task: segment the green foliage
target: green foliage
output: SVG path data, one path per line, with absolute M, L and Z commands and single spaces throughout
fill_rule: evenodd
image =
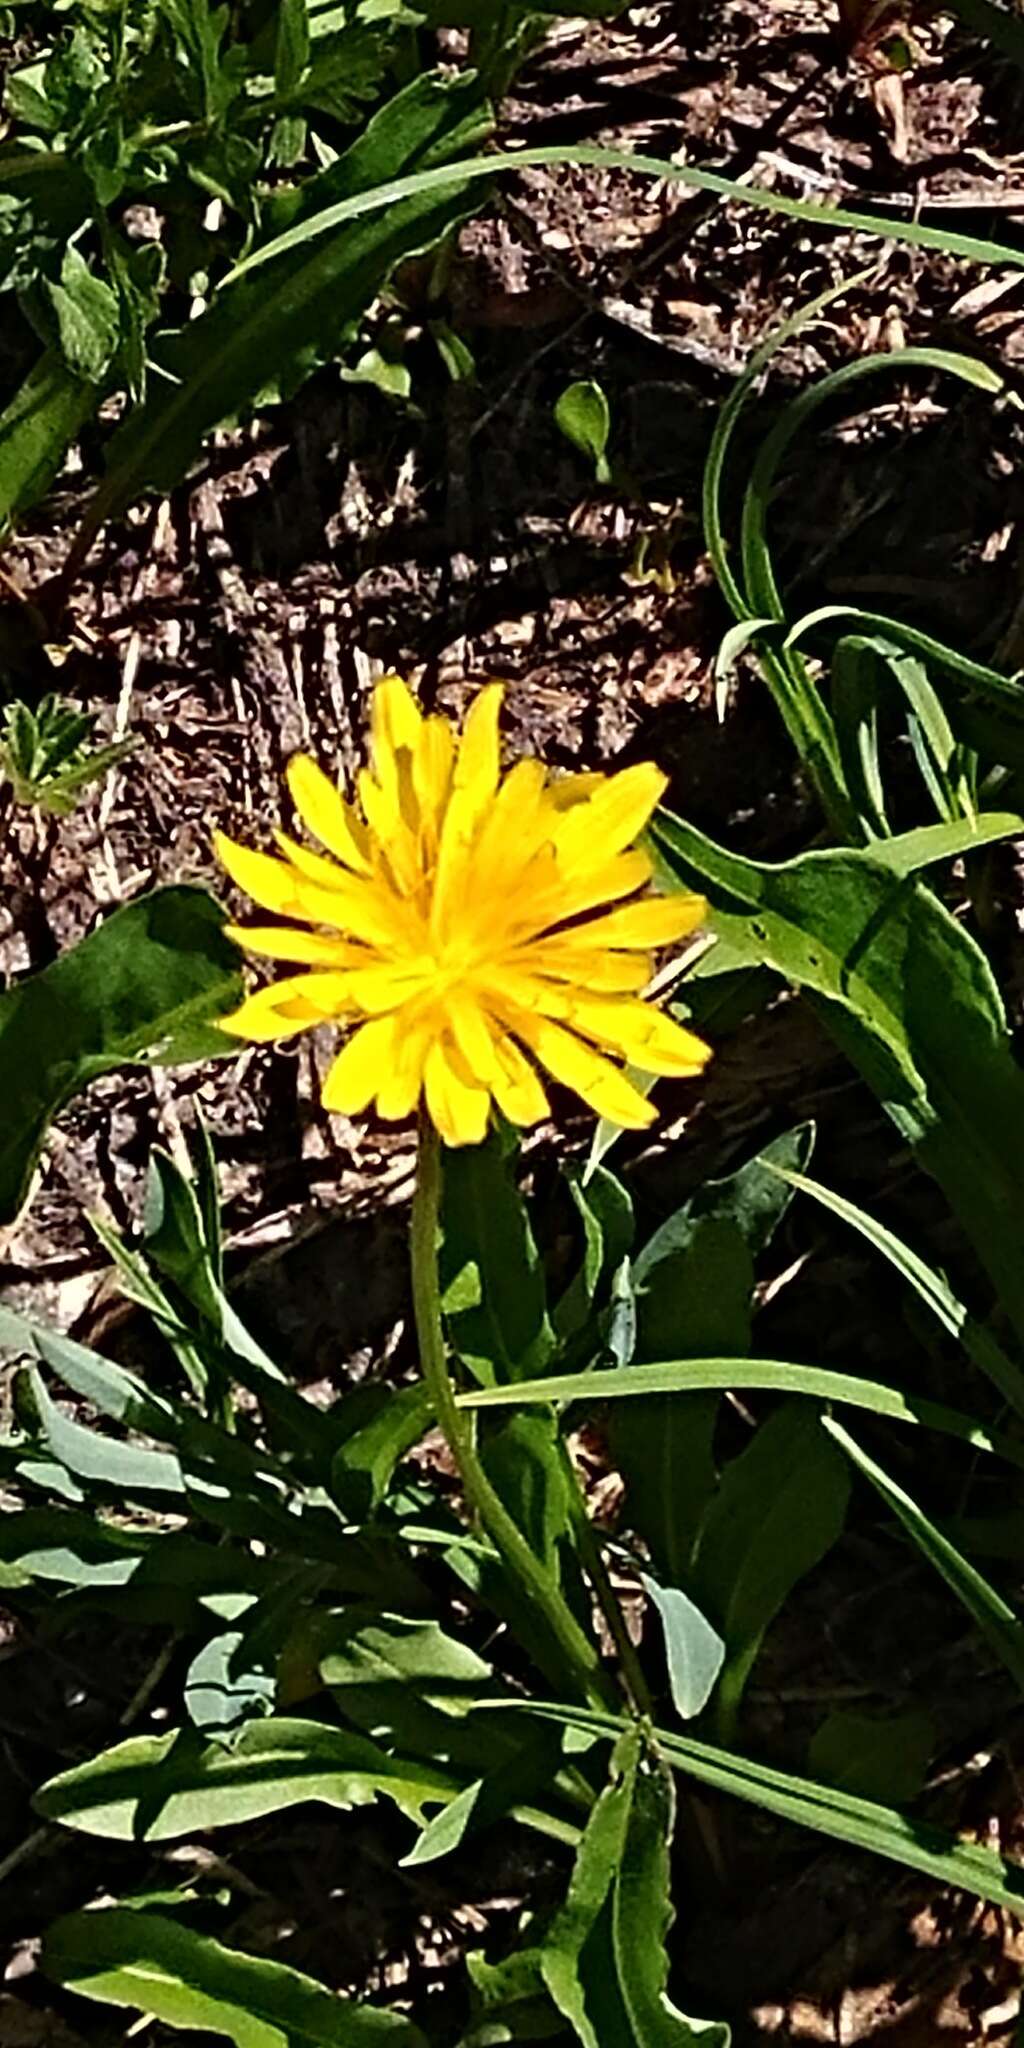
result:
M 447 1155 L 423 1244 L 459 1383 L 416 1295 L 420 1375 L 309 1396 L 244 1324 L 229 1294 L 211 1142 L 198 1130 L 191 1169 L 155 1150 L 137 1237 L 94 1223 L 127 1297 L 152 1325 L 143 1367 L 131 1367 L 3 1306 L 0 1347 L 12 1359 L 12 1428 L 1 1444 L 0 1582 L 12 1611 L 56 1635 L 97 1614 L 165 1644 L 159 1732 L 117 1728 L 34 1793 L 45 1823 L 130 1849 L 243 1826 L 312 1802 L 393 1830 L 402 1868 L 487 1853 L 495 1824 L 544 1837 L 551 1882 L 512 1954 L 472 1958 L 468 2048 L 549 2036 L 595 2048 L 727 2048 L 728 2027 L 689 2016 L 667 1995 L 675 1778 L 1023 1913 L 1020 1866 L 938 1830 L 917 1807 L 938 1732 L 919 1708 L 829 1714 L 812 1737 L 807 1779 L 745 1756 L 740 1703 L 769 1631 L 841 1534 L 850 1499 L 944 1588 L 1017 1685 L 1024 1683 L 1018 1592 L 978 1569 L 971 1545 L 1016 1562 L 1020 1518 L 926 1511 L 874 1453 L 892 1422 L 908 1455 L 940 1439 L 955 1470 L 1021 1471 L 1024 1095 L 1001 996 L 984 951 L 919 874 L 1023 831 L 1018 814 L 980 809 L 986 768 L 1024 766 L 1024 688 L 1016 681 L 881 613 L 828 605 L 789 620 L 767 533 L 794 436 L 869 374 L 937 374 L 995 396 L 1002 382 L 969 358 L 929 348 L 847 364 L 785 405 L 750 466 L 735 550 L 725 544 L 722 487 L 738 417 L 775 349 L 844 288 L 835 286 L 764 345 L 724 409 L 709 460 L 705 507 L 709 549 L 735 620 L 719 655 L 719 710 L 736 661 L 755 654 L 839 844 L 770 867 L 736 857 L 678 819 L 655 826 L 664 879 L 707 894 L 716 944 L 682 988 L 681 1006 L 718 1040 L 782 985 L 809 1000 L 943 1192 L 992 1290 L 970 1310 L 936 1264 L 854 1203 L 807 1178 L 813 1131 L 803 1122 L 654 1218 L 606 1164 L 606 1131 L 588 1167 L 526 1201 L 514 1134 Z M 324 363 L 404 401 L 411 390 L 398 335 L 360 332 L 363 314 L 405 258 L 441 243 L 502 174 L 559 160 L 636 169 L 798 220 L 1020 266 L 1019 251 L 733 186 L 727 177 L 607 149 L 480 153 L 499 95 L 538 27 L 521 5 L 211 5 L 195 0 L 107 9 L 72 0 L 39 28 L 7 79 L 0 163 L 0 294 L 13 338 L 0 418 L 0 521 L 10 523 L 47 489 L 84 424 L 119 413 L 67 573 L 107 518 L 182 477 L 215 427 L 289 393 Z M 145 897 L 0 1001 L 9 1111 L 0 1150 L 0 1218 L 16 1213 L 51 1119 L 89 1079 L 129 1061 L 206 1059 L 231 1049 L 215 1030 L 239 980 L 217 907 L 198 890 Z M 423 2038 L 403 2007 L 360 2002 L 210 1935 L 203 1887 L 69 1914 L 48 1932 L 42 1966 L 79 1994 L 250 2048 Z M 797 1192 L 858 1232 L 1011 1409 L 1010 1422 L 824 1365 L 760 1355 L 765 1263 Z M 16 801 L 59 815 L 117 759 L 72 705 L 8 706 L 0 762 Z M 578 1471 L 583 1418 L 603 1426 L 626 1491 L 614 1531 L 592 1522 Z M 563 391 L 556 424 L 607 484 L 610 411 L 598 384 Z M 895 838 L 885 762 L 893 720 L 911 742 L 923 819 Z M 424 29 L 466 29 L 466 68 L 424 71 Z M 427 321 L 451 377 L 474 374 L 462 343 Z M 616 1594 L 623 1581 L 648 1610 L 638 1649 Z M 159 242 L 136 242 L 125 221 L 142 205 L 160 216 Z M 868 1450 L 835 1417 L 852 1406 L 872 1433 Z M 824 680 L 803 655 L 804 642 L 830 653 Z M 457 1484 L 428 1439 L 442 1425 Z M 725 1416 L 724 1392 L 757 1398 Z
M 1024 1157 L 1024 1079 L 1013 1055 L 1003 1005 L 993 974 L 981 949 L 932 892 L 903 869 L 901 841 L 886 842 L 889 855 L 848 850 L 808 853 L 774 869 L 730 855 L 689 826 L 666 817 L 658 827 L 658 842 L 678 882 L 705 892 L 730 965 L 766 966 L 805 992 L 842 1049 L 849 1055 L 943 1192 L 972 1240 L 1018 1332 L 1024 1335 L 1024 1243 L 1021 1238 L 1021 1162 Z
M 423 2035 L 398 2014 L 351 2003 L 293 1968 L 242 1954 L 154 1912 L 110 1908 L 68 1915 L 51 1928 L 44 1947 L 43 1966 L 50 1977 L 86 1996 L 116 2005 L 139 2009 L 173 2026 L 213 2033 L 234 2043 L 236 2048 L 330 2048 L 341 2039 L 356 2045 L 400 2040 L 408 2048 L 422 2048 Z
M 223 934 L 223 915 L 211 898 L 197 888 L 161 889 L 115 912 L 92 934 L 51 965 L 0 995 L 0 1073 L 8 1106 L 0 1141 L 0 1220 L 10 1221 L 23 1201 L 50 1122 L 69 1099 L 92 1080 L 123 1065 L 148 1060 L 172 1065 L 231 1050 L 214 1026 L 237 999 L 240 981 L 235 951 Z
M 921 1795 L 928 1763 L 936 1745 L 936 1727 L 927 1713 L 916 1708 L 885 1716 L 842 1709 L 831 1711 L 816 1731 L 808 1748 L 808 1762 L 815 1776 L 828 1783 L 862 1797 L 906 1805 Z
M 554 409 L 555 421 L 563 434 L 592 463 L 596 482 L 600 485 L 610 484 L 612 472 L 606 455 L 611 426 L 610 408 L 603 389 L 594 379 L 572 383 L 561 393 Z
M 81 793 L 104 776 L 133 748 L 130 739 L 99 747 L 91 744 L 96 719 L 53 696 L 45 696 L 34 710 L 19 700 L 5 706 L 0 737 L 0 772 L 10 783 L 15 802 L 57 817 L 72 812 Z

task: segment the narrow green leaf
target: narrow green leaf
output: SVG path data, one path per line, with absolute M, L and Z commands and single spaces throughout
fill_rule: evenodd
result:
M 915 221 L 791 199 L 776 191 L 743 184 L 722 175 L 642 153 L 588 145 L 570 147 L 554 144 L 502 154 L 498 152 L 459 163 L 459 176 L 467 181 L 518 172 L 524 168 L 567 163 L 632 172 L 688 187 L 837 233 L 862 232 L 908 246 L 931 248 L 975 262 L 1016 270 L 1024 264 L 1021 250 L 953 230 L 929 228 Z M 315 218 L 287 230 L 237 263 L 228 282 L 232 283 L 311 238 L 327 234 L 337 226 L 410 197 L 421 197 L 445 185 L 443 170 L 425 170 L 394 179 L 333 205 Z M 851 280 L 832 288 L 832 297 L 851 289 Z
M 412 2048 L 425 2048 L 423 2037 L 410 2021 L 398 2014 L 351 2002 L 290 1967 L 243 1954 L 156 1913 L 112 1907 L 72 1914 L 57 1921 L 46 1934 L 41 1961 L 47 1975 L 80 1994 L 114 2005 L 130 2007 L 172 2026 L 217 2034 L 241 2048 L 339 2048 L 340 2042 L 362 2048 L 386 2041 Z
M 862 1234 L 898 1271 L 946 1330 L 963 1345 L 975 1366 L 986 1375 L 1010 1404 L 1024 1412 L 1024 1373 L 1007 1355 L 989 1330 L 974 1318 L 937 1271 L 870 1214 L 836 1192 L 792 1169 L 777 1168 L 794 1189 L 807 1194 Z
M 652 1737 L 668 1763 L 687 1776 L 802 1827 L 855 1846 L 935 1878 L 939 1884 L 965 1891 L 1024 1917 L 1024 1865 L 972 1843 L 966 1843 L 923 1820 L 896 1809 L 773 1768 L 726 1750 L 656 1728 Z M 601 1711 L 533 1701 L 524 1710 L 617 1742 L 626 1723 Z
M 823 1418 L 822 1426 L 881 1495 L 907 1531 L 913 1542 L 956 1594 L 998 1656 L 1024 1692 L 1024 1623 L 1004 1599 L 931 1521 L 904 1490 L 897 1485 L 842 1426 L 830 1418 Z
M 1024 1468 L 1024 1446 L 1011 1436 L 989 1430 L 961 1412 L 876 1382 L 816 1367 L 762 1359 L 721 1357 L 658 1362 L 554 1376 L 534 1381 L 473 1391 L 458 1397 L 460 1407 L 488 1409 L 523 1403 L 567 1402 L 584 1404 L 626 1398 L 641 1399 L 652 1394 L 691 1394 L 709 1390 L 753 1389 L 851 1405 L 906 1424 L 921 1424 Z
M 54 480 L 73 441 L 98 404 L 98 393 L 88 380 L 68 368 L 54 348 L 40 357 L 0 416 L 0 531 L 42 498 Z

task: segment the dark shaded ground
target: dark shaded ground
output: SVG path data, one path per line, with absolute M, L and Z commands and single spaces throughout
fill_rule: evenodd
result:
M 807 843 L 819 829 L 763 685 L 745 673 L 716 722 L 710 668 L 726 619 L 702 553 L 699 478 L 715 411 L 768 326 L 841 274 L 872 273 L 780 361 L 747 431 L 737 473 L 785 393 L 859 353 L 926 341 L 968 348 L 1021 373 L 1024 284 L 939 258 L 826 236 L 617 174 L 564 169 L 521 177 L 463 235 L 443 306 L 424 306 L 422 278 L 404 279 L 406 354 L 420 416 L 325 370 L 291 405 L 220 441 L 200 478 L 104 538 L 75 593 L 66 657 L 54 678 L 140 744 L 104 790 L 42 842 L 21 818 L 10 819 L 0 932 L 7 971 L 41 964 L 109 907 L 157 880 L 214 877 L 211 825 L 258 837 L 278 813 L 281 765 L 296 744 L 354 763 L 371 679 L 383 664 L 413 677 L 425 700 L 456 712 L 485 676 L 509 679 L 508 743 L 574 766 L 655 755 L 671 773 L 673 805 L 733 846 L 772 859 Z M 678 2 L 633 8 L 613 26 L 562 25 L 526 70 L 505 119 L 508 139 L 612 142 L 714 164 L 802 197 L 919 203 L 928 219 L 1017 242 L 1024 92 L 1019 76 L 942 23 L 920 28 L 917 64 L 903 81 L 840 51 L 830 5 Z M 175 1142 L 199 1105 L 215 1133 L 237 1269 L 259 1330 L 304 1382 L 381 1362 L 403 1309 L 400 1205 L 408 1194 L 409 1141 L 325 1118 L 315 1085 L 328 1048 L 304 1043 L 282 1055 L 250 1051 L 221 1069 L 107 1081 L 61 1120 L 32 1208 L 4 1246 L 0 1281 L 90 1337 L 121 1321 L 82 1212 L 100 1205 L 122 1225 L 138 1216 L 143 1167 L 153 1139 Z M 945 1900 L 896 1871 L 720 1807 L 716 1872 L 688 1808 L 680 1826 L 679 1995 L 734 2019 L 737 2041 L 1005 2042 L 1015 2017 L 1022 1937 L 999 1913 Z M 1019 660 L 1023 495 L 1018 414 L 951 383 L 894 373 L 802 444 L 772 520 L 794 605 L 876 601 L 1008 666 Z M 1014 1700 L 962 1629 L 959 1610 L 868 1512 L 796 1600 L 759 1666 L 743 1740 L 802 1769 L 809 1734 L 833 1701 L 896 1707 L 925 1695 L 944 1739 L 934 1816 L 1020 1848 Z M 406 1984 L 443 2026 L 458 2015 L 451 1964 L 465 1949 L 512 1933 L 523 1898 L 547 1881 L 510 1831 L 488 1850 L 421 1873 L 394 1869 L 404 1841 L 374 1814 L 338 1821 L 312 1808 L 226 1840 L 225 1936 L 344 1984 Z M 85 1625 L 56 1643 L 13 1634 L 0 1651 L 0 1932 L 12 1958 L 0 2004 L 0 2048 L 62 2048 L 127 2040 L 129 2026 L 106 2008 L 61 2007 L 32 1970 L 37 1934 L 53 1914 L 98 1892 L 168 1881 L 168 1859 L 30 1836 L 29 1789 L 61 1762 L 112 1733 L 162 1645 L 132 1637 L 117 1655 Z M 623 1150 L 638 1198 L 656 1216 L 706 1172 L 720 1173 L 789 1123 L 813 1115 L 822 1133 L 815 1169 L 962 1271 L 962 1248 L 875 1109 L 798 1003 L 783 1002 L 723 1044 L 702 1096 L 677 1090 L 655 1139 Z M 796 1212 L 776 1248 L 758 1348 L 905 1380 L 923 1368 L 898 1300 L 855 1242 Z M 620 489 L 597 492 L 551 417 L 566 382 L 594 374 L 609 394 Z M 4 562 L 33 591 L 59 566 L 80 491 L 74 477 Z M 1014 863 L 997 856 L 991 941 L 1013 1003 L 1022 984 Z M 428 328 L 440 311 L 474 352 L 477 379 L 449 385 Z M 210 1847 L 174 1848 L 169 1873 L 214 1872 Z M 885 1441 L 895 1476 L 912 1451 Z

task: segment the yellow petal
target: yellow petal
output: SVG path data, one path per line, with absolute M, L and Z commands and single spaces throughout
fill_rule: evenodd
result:
M 364 768 L 359 774 L 358 783 L 360 801 L 383 858 L 390 870 L 399 891 L 406 896 L 416 893 L 425 878 L 418 857 L 415 837 L 402 812 L 403 778 L 396 777 L 382 785 Z
M 469 1076 L 482 1088 L 487 1089 L 492 1085 L 495 1068 L 495 1047 L 493 1034 L 481 1005 L 470 996 L 452 990 L 446 999 L 445 1010 L 452 1036 Z
M 452 1147 L 482 1143 L 486 1134 L 490 1103 L 488 1091 L 466 1080 L 458 1069 L 450 1048 L 443 1040 L 435 1039 L 429 1047 L 424 1064 L 424 1083 L 427 1111 L 445 1143 Z
M 539 934 L 604 903 L 612 902 L 636 892 L 650 880 L 652 872 L 651 858 L 640 848 L 616 855 L 570 876 L 562 875 L 559 880 L 535 895 L 530 913 L 532 929 Z M 523 911 L 527 912 L 528 904 L 524 900 Z
M 458 921 L 465 920 L 467 907 L 473 900 L 470 892 L 471 874 L 471 857 L 475 811 L 471 792 L 455 790 L 446 809 L 441 831 L 429 911 L 430 934 L 435 944 L 443 944 Z
M 574 928 L 571 935 L 573 945 L 644 950 L 671 945 L 688 936 L 704 922 L 707 911 L 706 899 L 698 895 L 679 892 L 664 896 L 652 896 L 633 904 L 626 905 Z
M 427 855 L 431 860 L 435 857 L 441 822 L 449 796 L 455 756 L 454 736 L 447 720 L 439 716 L 432 716 L 423 721 L 413 757 L 412 775 L 419 816 L 420 830 L 427 840 Z
M 319 1005 L 310 1000 L 307 984 L 311 977 L 295 976 L 273 983 L 250 994 L 234 1012 L 219 1021 L 219 1028 L 231 1035 L 254 1042 L 271 1041 L 319 1025 L 325 1014 Z
M 241 845 L 220 832 L 215 832 L 213 840 L 215 852 L 232 880 L 262 908 L 284 914 L 295 914 L 295 877 L 286 864 L 270 856 Z
M 440 1021 L 436 1013 L 430 1012 L 413 1021 L 400 1020 L 395 1039 L 395 1062 L 389 1077 L 381 1083 L 377 1093 L 376 1104 L 379 1115 L 386 1121 L 404 1121 L 415 1109 L 422 1091 L 424 1062 L 432 1039 L 438 1032 Z
M 364 963 L 368 957 L 365 948 L 357 947 L 340 938 L 285 926 L 251 927 L 229 925 L 224 928 L 226 936 L 242 948 L 257 956 L 281 961 L 337 967 L 355 967 Z
M 622 1056 L 630 1064 L 653 1074 L 689 1078 L 701 1072 L 710 1057 L 710 1049 L 702 1040 L 655 1007 L 626 997 L 619 1000 L 576 994 L 571 1003 L 571 1026 Z
M 521 1050 L 509 1036 L 505 1035 L 499 1039 L 495 1048 L 495 1067 L 492 1085 L 494 1096 L 502 1112 L 509 1121 L 519 1127 L 528 1127 L 545 1119 L 549 1113 L 548 1101 L 540 1078 Z
M 491 684 L 484 687 L 474 699 L 465 720 L 454 773 L 455 788 L 471 793 L 475 807 L 482 808 L 497 791 L 500 770 L 499 719 L 504 693 L 503 685 Z
M 479 899 L 491 891 L 515 889 L 523 884 L 525 869 L 539 847 L 551 836 L 551 813 L 546 801 L 546 771 L 543 763 L 531 758 L 514 763 L 483 818 L 474 853 L 474 892 Z
M 274 827 L 273 834 L 275 841 L 291 865 L 322 888 L 347 890 L 351 888 L 354 879 L 352 874 L 339 867 L 336 862 L 303 846 L 280 828 Z
M 296 753 L 289 761 L 286 772 L 287 784 L 298 815 L 311 834 L 332 854 L 346 866 L 359 873 L 370 873 L 370 864 L 365 827 L 318 764 L 308 756 Z
M 655 1112 L 652 1106 L 619 1069 L 560 1025 L 545 1018 L 520 1013 L 511 1020 L 516 1036 L 526 1043 L 554 1078 L 577 1094 L 599 1115 L 625 1128 L 644 1128 L 654 1121 Z
M 330 1111 L 355 1117 L 365 1111 L 379 1090 L 386 1086 L 394 1067 L 396 1054 L 396 1017 L 390 1014 L 362 1024 L 348 1040 L 331 1065 L 322 1087 L 322 1103 Z
M 423 722 L 423 715 L 407 684 L 397 675 L 392 674 L 381 679 L 374 687 L 371 711 L 371 740 L 375 761 L 379 751 L 388 764 L 400 749 L 415 751 Z
M 559 826 L 557 843 L 561 863 L 569 870 L 622 851 L 631 844 L 645 827 L 667 786 L 667 778 L 653 763 L 640 763 L 605 779 L 603 786 L 585 803 L 573 807 Z
M 555 934 L 515 951 L 516 964 L 524 970 L 595 991 L 612 992 L 640 992 L 651 978 L 650 961 L 645 955 L 605 952 L 595 947 L 591 952 L 574 945 L 578 927 L 574 927 L 563 936 Z
M 352 1000 L 364 1012 L 373 1015 L 396 1009 L 422 995 L 429 994 L 431 982 L 434 978 L 432 963 L 411 959 L 392 963 L 382 962 L 364 968 L 348 977 Z

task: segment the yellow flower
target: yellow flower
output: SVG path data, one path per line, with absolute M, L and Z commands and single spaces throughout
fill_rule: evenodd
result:
M 552 780 L 540 761 L 523 758 L 501 779 L 498 725 L 503 687 L 485 686 L 468 712 L 460 741 L 444 717 L 423 715 L 404 683 L 392 676 L 376 685 L 372 706 L 371 763 L 358 777 L 358 807 L 345 802 L 328 776 L 307 756 L 293 756 L 286 775 L 296 812 L 325 852 L 313 852 L 278 830 L 280 860 L 216 835 L 217 852 L 232 879 L 263 908 L 294 924 L 230 928 L 231 936 L 249 952 L 305 970 L 256 991 L 222 1026 L 250 1041 L 273 1040 L 328 1022 L 361 1020 L 333 1061 L 322 1088 L 325 1107 L 354 1117 L 375 1103 L 382 1119 L 405 1120 L 421 1102 L 448 1145 L 476 1144 L 485 1136 L 492 1099 L 512 1123 L 528 1127 L 549 1113 L 538 1065 L 602 1116 L 630 1129 L 647 1125 L 655 1112 L 615 1059 L 657 1075 L 694 1076 L 710 1055 L 704 1043 L 640 997 L 652 973 L 648 951 L 675 943 L 699 926 L 706 906 L 697 896 L 639 897 L 653 874 L 649 854 L 632 846 L 664 792 L 666 778 L 652 765 Z

